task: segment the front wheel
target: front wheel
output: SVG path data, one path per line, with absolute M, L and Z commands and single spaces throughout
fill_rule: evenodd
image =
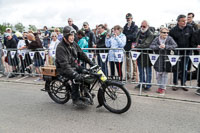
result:
M 131 98 L 129 93 L 124 86 L 120 84 L 115 82 L 109 81 L 109 83 L 105 85 L 103 93 L 103 104 L 105 108 L 111 112 L 119 114 L 126 112 L 130 108 L 131 104 Z

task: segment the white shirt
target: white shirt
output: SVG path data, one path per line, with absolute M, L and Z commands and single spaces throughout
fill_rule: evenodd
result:
M 55 41 L 52 40 L 49 47 L 49 50 L 56 50 L 57 46 L 58 45 L 60 41 L 58 39 Z
M 28 50 L 20 50 L 18 49 L 26 45 L 25 42 L 25 40 L 19 40 L 17 47 L 18 51 L 18 53 L 20 56 L 22 52 L 26 52 Z
M 55 52 L 58 44 L 59 44 L 60 41 L 58 39 L 55 41 L 52 40 L 49 47 L 49 56 L 53 56 L 54 57 L 55 56 Z M 54 55 L 53 53 L 54 51 Z

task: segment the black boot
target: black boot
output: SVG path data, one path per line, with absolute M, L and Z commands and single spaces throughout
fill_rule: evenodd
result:
M 73 105 L 77 106 L 81 106 L 85 104 L 84 103 L 80 98 L 79 89 L 79 84 L 73 84 L 72 87 L 72 91 L 71 95 L 72 97 Z

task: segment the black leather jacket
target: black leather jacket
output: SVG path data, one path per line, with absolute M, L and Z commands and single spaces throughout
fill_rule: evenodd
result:
M 77 73 L 76 69 L 78 66 L 77 61 L 78 59 L 83 60 L 83 61 L 92 65 L 93 63 L 81 49 L 75 42 L 73 44 L 69 44 L 62 40 L 58 45 L 56 51 L 56 68 L 58 73 L 62 75 L 64 75 L 70 78 L 75 78 L 75 76 Z

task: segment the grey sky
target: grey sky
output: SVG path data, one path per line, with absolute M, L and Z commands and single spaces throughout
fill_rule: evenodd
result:
M 117 24 L 122 26 L 126 23 L 125 16 L 127 12 L 133 13 L 133 19 L 139 26 L 142 20 L 148 20 L 152 26 L 158 27 L 161 25 L 176 19 L 179 14 L 186 14 L 189 12 L 194 12 L 196 16 L 195 15 L 195 20 L 200 20 L 200 0 L 191 0 L 187 1 L 179 0 L 165 0 L 167 1 L 158 0 L 105 0 L 46 0 L 0 0 L 0 23 L 7 22 L 14 24 L 21 22 L 26 26 L 30 24 L 36 25 L 36 27 L 41 28 L 45 25 L 49 26 L 63 26 L 67 25 L 67 18 L 72 17 L 74 20 L 74 22 L 80 29 L 84 21 L 88 21 L 90 25 L 93 29 L 96 24 L 107 23 L 111 27 Z

